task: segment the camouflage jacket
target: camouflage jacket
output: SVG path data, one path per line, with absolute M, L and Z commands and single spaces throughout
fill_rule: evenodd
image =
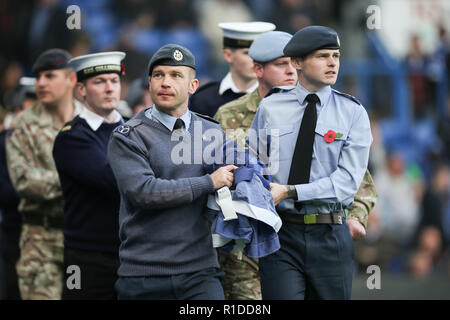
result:
M 13 120 L 11 124 L 12 131 L 6 141 L 6 149 L 8 169 L 12 183 L 20 198 L 19 211 L 23 213 L 30 212 L 38 212 L 50 216 L 58 216 L 63 214 L 63 200 L 61 187 L 52 154 L 53 145 L 55 138 L 59 131 L 59 128 L 55 126 L 51 115 L 42 103 L 38 103 L 30 108 L 18 114 Z M 79 104 L 75 104 L 75 110 L 74 115 L 78 114 L 82 108 Z
M 256 90 L 237 99 L 227 103 L 220 107 L 214 117 L 226 132 L 226 139 L 233 139 L 237 141 L 239 146 L 244 147 L 248 129 L 250 128 L 258 107 L 258 105 L 261 99 L 258 93 L 258 89 L 254 89 Z
M 235 139 L 240 146 L 244 146 L 247 133 L 251 125 L 261 99 L 256 88 L 256 90 L 224 105 L 220 107 L 214 117 L 220 124 L 227 133 L 226 135 L 227 139 Z M 353 218 L 357 220 L 367 229 L 368 216 L 375 204 L 378 196 L 371 176 L 368 170 L 367 170 L 352 204 L 348 210 L 348 218 Z

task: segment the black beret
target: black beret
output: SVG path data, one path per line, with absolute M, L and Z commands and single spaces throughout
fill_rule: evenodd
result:
M 323 49 L 340 49 L 340 44 L 337 32 L 330 28 L 322 26 L 308 26 L 296 32 L 290 41 L 288 42 L 283 51 L 285 56 L 290 57 L 302 57 L 316 50 Z
M 154 66 L 158 65 L 179 66 L 186 66 L 195 69 L 195 58 L 193 54 L 186 48 L 182 46 L 175 44 L 167 44 L 160 48 L 152 57 L 149 62 L 148 69 L 148 74 L 150 77 Z
M 53 48 L 45 51 L 37 58 L 32 68 L 32 73 L 36 76 L 39 72 L 43 71 L 61 69 L 68 67 L 68 62 L 71 58 L 71 54 L 65 50 L 57 48 Z

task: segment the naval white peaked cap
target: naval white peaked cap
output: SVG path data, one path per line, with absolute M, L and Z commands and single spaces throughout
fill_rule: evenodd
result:
M 83 78 L 94 76 L 98 74 L 107 73 L 116 73 L 121 74 L 123 70 L 122 71 L 122 66 L 121 61 L 125 58 L 126 54 L 124 52 L 116 51 L 110 52 L 104 52 L 85 55 L 70 59 L 68 65 L 72 67 L 77 74 L 78 80 L 79 81 Z
M 262 33 L 274 30 L 276 27 L 273 23 L 263 22 L 256 21 L 258 22 L 227 22 L 219 23 L 218 25 L 223 31 L 224 37 L 233 39 L 244 40 L 250 40 L 250 41 L 254 40 Z

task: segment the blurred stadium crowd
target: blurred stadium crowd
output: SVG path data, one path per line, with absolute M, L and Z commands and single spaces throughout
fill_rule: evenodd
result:
M 397 273 L 409 273 L 421 276 L 436 273 L 450 275 L 450 100 L 448 93 L 450 58 L 450 35 L 442 25 L 435 24 L 435 33 L 439 35 L 439 43 L 430 54 L 422 51 L 420 35 L 411 35 L 409 52 L 400 63 L 406 74 L 405 80 L 408 110 L 405 124 L 405 115 L 396 117 L 398 100 L 390 99 L 397 87 L 392 83 L 399 80 L 386 74 L 375 74 L 370 77 L 369 86 L 361 88 L 356 72 L 375 60 L 376 51 L 367 37 L 366 11 L 369 1 L 331 0 L 132 0 L 50 0 L 22 1 L 2 0 L 0 4 L 0 41 L 2 49 L 0 55 L 0 131 L 7 128 L 12 116 L 34 101 L 32 78 L 28 78 L 33 61 L 45 49 L 56 47 L 67 49 L 74 56 L 106 50 L 118 50 L 126 52 L 126 72 L 122 86 L 123 112 L 129 115 L 146 101 L 142 79 L 149 59 L 158 48 L 167 43 L 178 43 L 190 49 L 196 57 L 199 78 L 203 84 L 211 79 L 219 79 L 225 75 L 227 66 L 221 55 L 222 38 L 217 23 L 227 21 L 266 21 L 274 23 L 278 30 L 294 33 L 305 26 L 313 24 L 327 25 L 336 29 L 343 36 L 342 75 L 337 88 L 359 98 L 370 114 L 374 139 L 370 160 L 370 167 L 379 196 L 378 204 L 370 215 L 366 239 L 356 242 L 355 268 L 363 272 L 372 264 L 379 265 L 384 272 Z M 66 26 L 67 6 L 77 4 L 81 11 L 81 30 L 69 30 Z M 363 64 L 354 70 L 350 67 L 356 60 Z M 443 107 L 438 107 L 438 101 L 444 101 Z

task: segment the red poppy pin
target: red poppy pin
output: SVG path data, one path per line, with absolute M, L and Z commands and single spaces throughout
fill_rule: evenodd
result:
M 327 143 L 331 143 L 332 142 L 337 138 L 343 137 L 341 136 L 344 134 L 340 133 L 336 133 L 336 132 L 332 130 L 328 130 L 328 131 L 329 132 L 325 133 L 324 138 Z

